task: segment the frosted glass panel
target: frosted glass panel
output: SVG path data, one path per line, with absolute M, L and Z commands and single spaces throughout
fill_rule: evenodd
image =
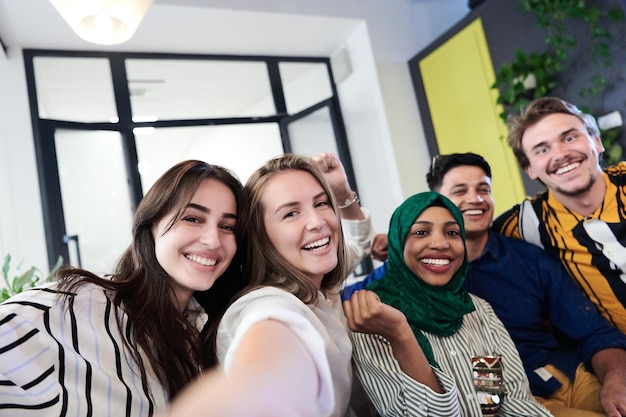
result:
M 324 152 L 338 153 L 334 132 L 328 107 L 324 107 L 302 118 L 290 123 L 288 127 L 291 142 L 292 152 L 308 156 L 312 156 Z
M 39 116 L 45 119 L 61 120 L 92 123 L 116 121 L 118 117 L 114 96 L 109 60 L 105 58 L 40 57 L 35 57 L 33 61 L 36 85 Z
M 116 132 L 58 130 L 55 135 L 59 175 L 67 236 L 71 238 L 69 242 L 70 263 L 78 267 L 78 252 L 82 262 L 82 267 L 97 273 L 111 273 L 118 258 L 131 242 L 132 210 L 120 134 Z
M 294 114 L 311 106 L 331 97 L 332 91 L 327 65 L 322 63 L 303 63 L 281 62 L 279 67 L 287 108 L 289 114 Z
M 269 159 L 283 153 L 283 148 L 278 125 L 273 123 L 267 124 L 255 124 L 171 128 L 162 128 L 154 130 L 151 134 L 137 134 L 136 139 L 139 167 L 144 195 L 160 175 L 176 163 L 188 159 L 198 159 L 209 163 L 223 166 L 234 172 L 243 184 L 252 172 Z
M 150 120 L 194 119 L 214 118 L 270 116 L 276 114 L 266 63 L 250 61 L 243 62 L 231 61 L 144 59 L 127 59 L 126 66 L 133 117 L 135 121 Z

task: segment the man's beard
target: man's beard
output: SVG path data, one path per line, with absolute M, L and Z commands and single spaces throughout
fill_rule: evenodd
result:
M 556 187 L 555 190 L 557 193 L 570 197 L 576 197 L 584 194 L 588 192 L 593 186 L 596 180 L 597 176 L 596 174 L 591 174 L 588 182 L 584 187 L 573 190 L 565 190 L 559 187 Z

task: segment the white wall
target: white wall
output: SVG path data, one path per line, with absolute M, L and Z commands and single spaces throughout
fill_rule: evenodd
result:
M 41 205 L 27 92 L 21 50 L 11 48 L 6 58 L 3 54 L 0 59 L 0 255 L 3 260 L 6 253 L 10 252 L 13 260 L 11 266 L 17 266 L 22 260 L 24 267 L 35 266 L 45 271 L 47 270 L 47 255 L 43 225 Z
M 416 98 L 412 88 L 410 75 L 407 63 L 382 63 L 377 66 L 384 102 L 389 124 L 393 148 L 404 198 L 414 194 L 428 189 L 425 176 L 431 160 L 423 131 Z M 407 86 L 411 86 L 410 90 Z
M 372 213 L 372 218 L 375 229 L 379 231 L 386 231 L 389 219 L 394 209 L 403 199 L 399 176 L 396 169 L 390 133 L 373 56 L 369 42 L 367 28 L 364 24 L 347 40 L 346 44 L 354 70 L 352 74 L 339 84 L 338 89 L 356 179 L 358 183 L 362 205 L 367 206 Z
M 372 210 L 375 228 L 379 231 L 386 231 L 389 218 L 393 210 L 406 196 L 425 189 L 424 175 L 430 161 L 406 62 L 425 46 L 464 16 L 468 11 L 465 0 L 343 0 L 295 1 L 281 0 L 278 12 L 286 13 L 283 18 L 300 13 L 316 16 L 334 15 L 351 19 L 345 38 L 334 46 L 334 53 L 345 45 L 355 70 L 338 87 L 351 152 L 362 201 Z M 55 39 L 53 32 L 31 30 L 21 45 L 12 37 L 1 34 L 10 47 L 8 57 L 0 55 L 0 181 L 0 192 L 3 197 L 0 206 L 0 256 L 9 251 L 16 260 L 45 269 L 47 261 L 39 191 L 25 78 L 20 47 L 39 48 L 114 50 L 211 53 L 226 53 L 206 46 L 190 47 L 190 35 L 205 39 L 211 38 L 194 25 L 207 24 L 202 11 L 189 8 L 159 4 L 169 1 L 156 1 L 146 18 L 145 27 L 149 34 L 138 31 L 136 44 L 127 44 L 115 49 L 98 47 L 94 45 L 63 47 L 64 42 L 73 35 L 63 32 Z M 245 3 L 253 10 L 273 2 L 239 1 L 230 0 L 224 4 Z M 269 14 L 249 15 L 245 18 L 264 27 Z M 172 31 L 173 22 L 185 22 L 189 27 Z M 298 54 L 306 56 L 309 45 L 302 45 Z M 0 5 L 17 5 L 13 0 L 0 0 Z M 286 43 L 294 39 L 288 34 L 281 37 Z M 19 22 L 12 20 L 5 27 L 19 26 Z M 40 0 L 19 0 L 21 4 Z M 153 42 L 143 49 L 145 42 Z

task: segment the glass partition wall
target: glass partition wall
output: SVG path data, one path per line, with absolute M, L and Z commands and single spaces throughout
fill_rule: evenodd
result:
M 351 182 L 356 187 L 336 90 L 328 58 L 247 57 L 159 54 L 109 53 L 25 50 L 24 57 L 31 108 L 35 146 L 40 182 L 49 261 L 51 266 L 60 255 L 67 263 L 101 273 L 109 273 L 123 250 L 129 245 L 132 217 L 139 200 L 165 170 L 183 159 L 198 159 L 228 167 L 244 182 L 253 170 L 269 158 L 287 152 L 309 155 L 327 151 L 339 153 Z

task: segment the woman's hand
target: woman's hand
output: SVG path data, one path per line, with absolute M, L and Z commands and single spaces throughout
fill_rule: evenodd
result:
M 350 299 L 343 302 L 343 306 L 344 312 L 349 326 L 352 331 L 370 334 L 378 334 L 390 341 L 394 341 L 403 335 L 403 333 L 408 331 L 412 336 L 412 331 L 409 326 L 405 315 L 399 310 L 389 305 L 382 303 L 379 297 L 374 292 L 367 290 L 360 290 L 353 293 Z
M 404 314 L 399 310 L 382 302 L 375 292 L 367 290 L 360 290 L 353 293 L 351 299 L 343 302 L 344 313 L 351 331 L 372 334 L 376 334 L 383 337 L 390 343 L 394 357 L 405 374 L 417 381 L 426 385 L 436 392 L 443 393 L 443 389 L 435 375 Z

